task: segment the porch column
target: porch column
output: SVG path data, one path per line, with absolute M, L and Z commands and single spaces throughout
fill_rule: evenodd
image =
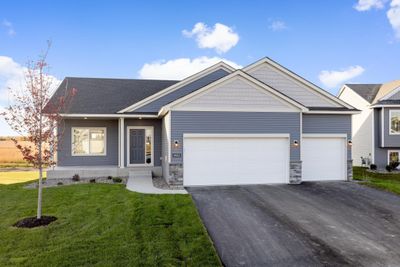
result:
M 125 149 L 124 144 L 124 128 L 125 130 L 124 123 L 124 118 L 119 118 L 119 168 L 124 168 L 125 164 L 124 153 Z

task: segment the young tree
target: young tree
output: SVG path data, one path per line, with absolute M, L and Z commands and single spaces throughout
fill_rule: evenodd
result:
M 49 102 L 54 78 L 48 74 L 48 65 L 46 61 L 50 46 L 49 42 L 46 51 L 39 57 L 37 61 L 32 61 L 28 63 L 24 74 L 25 80 L 25 88 L 9 88 L 12 102 L 5 110 L 2 114 L 7 122 L 13 130 L 21 135 L 26 136 L 30 144 L 22 143 L 17 139 L 13 138 L 14 143 L 21 152 L 24 159 L 38 169 L 39 175 L 37 213 L 37 220 L 41 219 L 42 215 L 42 187 L 43 168 L 46 166 L 51 166 L 55 164 L 54 157 L 54 152 L 57 147 L 57 141 L 62 133 L 56 129 L 61 120 L 60 112 L 66 110 L 76 92 L 76 89 L 66 90 L 64 95 L 58 97 Z

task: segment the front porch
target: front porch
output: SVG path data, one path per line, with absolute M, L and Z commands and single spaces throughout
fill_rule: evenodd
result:
M 160 177 L 162 176 L 162 166 L 138 167 L 129 167 L 121 168 L 117 166 L 55 166 L 57 167 L 47 169 L 47 179 L 51 179 L 72 178 L 76 173 L 81 178 L 95 178 L 112 176 L 113 177 L 128 177 L 130 172 L 139 172 L 147 170 L 151 170 L 153 176 Z

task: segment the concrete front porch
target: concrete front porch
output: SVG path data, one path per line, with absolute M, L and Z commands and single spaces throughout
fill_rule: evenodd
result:
M 95 178 L 112 176 L 115 177 L 128 177 L 130 172 L 148 170 L 152 171 L 153 176 L 162 176 L 162 166 L 140 167 L 131 167 L 119 168 L 121 167 L 110 165 L 112 166 L 58 166 L 51 168 L 47 169 L 47 179 L 68 178 L 72 178 L 76 173 L 82 178 Z

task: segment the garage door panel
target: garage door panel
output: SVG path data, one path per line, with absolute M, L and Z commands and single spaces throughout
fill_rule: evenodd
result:
M 187 138 L 184 142 L 184 185 L 213 185 L 246 184 L 275 183 L 286 183 L 287 181 L 289 151 L 287 138 Z
M 342 180 L 345 180 L 346 155 L 345 138 L 303 138 L 302 147 L 302 181 Z

